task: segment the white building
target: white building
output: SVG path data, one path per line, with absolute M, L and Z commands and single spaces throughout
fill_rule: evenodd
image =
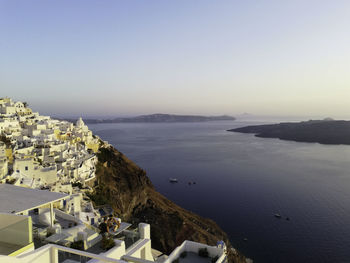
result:
M 109 234 L 113 239 L 114 247 L 99 254 L 67 248 L 72 244 L 82 243 L 85 251 L 100 242 L 102 238 L 97 227 L 102 220 L 100 211 L 95 210 L 85 191 L 90 189 L 87 185 L 95 179 L 95 175 L 97 160 L 96 153 L 99 148 L 99 138 L 93 135 L 81 118 L 75 124 L 65 121 L 53 120 L 48 116 L 43 116 L 33 112 L 23 102 L 14 102 L 8 98 L 0 98 L 0 134 L 3 141 L 5 137 L 7 145 L 0 141 L 0 180 L 5 181 L 10 180 L 14 185 L 0 184 L 0 262 L 49 262 L 56 263 L 60 262 L 71 263 L 77 258 L 71 255 L 87 257 L 89 263 L 104 262 L 124 262 L 144 263 L 157 262 L 170 263 L 181 258 L 185 254 L 199 262 L 208 262 L 209 258 L 203 259 L 197 256 L 200 249 L 205 249 L 212 262 L 221 263 L 226 261 L 226 247 L 221 244 L 215 247 L 205 245 L 194 242 L 186 241 L 169 256 L 156 257 L 152 252 L 150 230 L 151 225 L 140 223 L 136 229 L 130 229 L 131 225 L 122 221 L 119 228 Z M 52 243 L 34 250 L 33 239 L 38 238 L 41 243 Z M 37 190 L 42 188 L 50 189 L 51 191 Z
M 6 146 L 5 143 L 1 142 L 0 143 L 0 180 L 4 178 L 8 173 L 8 162 L 5 151 L 6 150 Z

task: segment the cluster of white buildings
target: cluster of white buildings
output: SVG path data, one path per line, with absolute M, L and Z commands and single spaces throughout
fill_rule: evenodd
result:
M 84 184 L 95 177 L 95 166 L 97 159 L 94 153 L 98 150 L 99 140 L 97 137 L 96 138 L 80 118 L 75 125 L 66 121 L 54 120 L 47 116 L 42 116 L 37 113 L 33 113 L 31 109 L 25 106 L 25 104 L 20 102 L 14 102 L 9 98 L 4 98 L 0 100 L 0 133 L 3 141 L 0 145 L 0 180 L 5 181 L 10 181 L 16 185 L 25 186 L 33 188 L 44 188 L 72 193 L 71 183 L 78 182 Z M 63 186 L 68 184 L 68 188 Z
M 225 244 L 219 242 L 217 247 L 186 241 L 169 256 L 163 255 L 158 251 L 151 248 L 150 225 L 142 223 L 132 230 L 131 225 L 123 221 L 116 231 L 107 235 L 112 239 L 113 247 L 106 251 L 99 251 L 98 246 L 104 240 L 99 228 L 105 214 L 103 209 L 96 209 L 84 192 L 93 185 L 97 160 L 96 153 L 99 147 L 100 139 L 92 133 L 80 118 L 75 125 L 67 121 L 55 120 L 47 116 L 42 116 L 32 111 L 25 103 L 13 101 L 9 98 L 0 98 L 0 262 L 63 262 L 67 263 L 80 262 L 137 262 L 141 263 L 158 262 L 170 263 L 175 262 L 189 262 L 190 255 L 197 262 L 208 262 L 208 258 L 203 259 L 195 256 L 199 249 L 206 249 L 211 259 L 209 262 L 226 262 Z M 82 244 L 81 251 L 70 247 L 75 244 Z M 183 257 L 188 251 L 189 257 Z

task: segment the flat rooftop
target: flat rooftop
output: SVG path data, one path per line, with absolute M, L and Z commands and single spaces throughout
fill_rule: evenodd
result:
M 22 187 L 12 185 L 8 184 L 0 184 L 0 213 L 17 213 L 37 208 L 46 204 L 64 199 L 69 196 L 67 194 L 52 192 L 45 190 L 41 190 Z

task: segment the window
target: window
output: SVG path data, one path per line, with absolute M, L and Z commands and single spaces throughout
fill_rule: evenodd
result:
M 28 166 L 25 166 L 25 170 L 28 171 Z

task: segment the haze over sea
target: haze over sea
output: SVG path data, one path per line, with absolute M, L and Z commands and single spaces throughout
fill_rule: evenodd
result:
M 350 146 L 336 146 L 258 138 L 250 134 L 227 132 L 228 129 L 256 124 L 263 124 L 267 122 L 247 121 L 221 122 L 198 123 L 165 123 L 153 124 L 141 123 L 88 125 L 94 132 L 113 145 L 146 170 L 157 190 L 178 204 L 187 209 L 214 220 L 227 232 L 234 246 L 258 263 L 273 262 L 350 262 L 350 227 Z M 172 176 L 179 180 L 178 184 L 168 183 Z M 275 213 L 282 214 L 282 219 L 274 218 Z M 189 181 L 197 183 L 189 185 Z

